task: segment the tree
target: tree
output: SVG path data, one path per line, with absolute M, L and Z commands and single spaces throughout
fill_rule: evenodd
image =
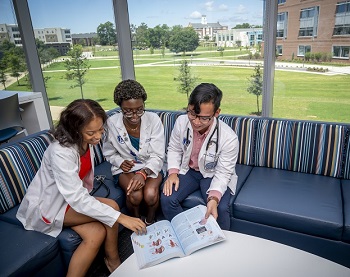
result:
M 83 86 L 86 80 L 85 81 L 85 76 L 90 66 L 86 57 L 83 57 L 82 52 L 83 54 L 83 50 L 81 45 L 74 45 L 73 48 L 66 54 L 71 57 L 65 61 L 65 66 L 68 72 L 66 74 L 66 79 L 69 80 L 73 80 L 75 83 L 69 87 L 71 88 L 80 87 L 81 97 L 84 98 L 83 93 Z
M 197 34 L 193 28 L 191 27 L 188 27 L 184 28 L 179 28 L 173 29 L 172 34 L 170 38 L 169 47 L 171 51 L 176 53 L 183 52 L 185 55 L 185 52 L 193 51 L 198 47 L 199 43 L 199 38 Z
M 249 79 L 248 79 L 250 84 L 247 89 L 247 91 L 251 94 L 252 94 L 256 95 L 257 99 L 257 114 L 260 115 L 259 102 L 259 96 L 262 95 L 263 80 L 262 75 L 262 71 L 260 65 L 256 65 L 254 68 L 254 74 L 250 76 L 252 77 Z
M 7 77 L 5 73 L 7 68 L 7 63 L 4 57 L 3 51 L 2 53 L 0 50 L 0 83 L 2 83 L 5 90 L 6 90 L 6 83 Z
M 117 40 L 116 37 L 116 33 L 112 22 L 107 21 L 107 22 L 98 26 L 97 31 L 98 37 L 101 44 L 102 45 L 112 45 L 116 44 Z
M 149 30 L 147 24 L 143 23 L 141 23 L 141 25 L 136 28 L 136 42 L 135 44 L 138 49 L 145 49 L 150 46 L 149 39 Z
M 10 68 L 10 76 L 15 77 L 17 80 L 18 87 L 20 85 L 19 81 L 19 77 L 21 74 L 22 71 L 23 73 L 26 69 L 26 66 L 24 60 L 21 56 L 19 56 L 12 52 L 11 54 L 10 52 L 7 58 L 8 60 L 8 64 Z
M 186 93 L 187 97 L 187 99 L 189 98 L 189 94 L 193 89 L 197 80 L 200 79 L 195 76 L 192 76 L 190 69 L 190 67 L 187 60 L 183 60 L 181 63 L 179 70 L 179 75 L 175 80 L 179 82 L 179 84 L 178 89 L 180 93 Z

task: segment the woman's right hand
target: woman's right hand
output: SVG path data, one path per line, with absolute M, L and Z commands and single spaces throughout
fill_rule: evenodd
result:
M 120 167 L 123 171 L 124 172 L 129 172 L 132 168 L 133 166 L 134 168 L 134 162 L 131 160 L 132 161 L 128 160 L 124 160 L 120 166 Z
M 117 222 L 121 224 L 125 227 L 131 230 L 137 234 L 140 235 L 145 234 L 147 233 L 146 224 L 139 218 L 131 217 L 121 213 L 119 217 L 118 218 Z

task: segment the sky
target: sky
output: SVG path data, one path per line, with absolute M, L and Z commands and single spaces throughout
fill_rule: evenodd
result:
M 158 25 L 166 24 L 170 27 L 177 25 L 188 26 L 189 23 L 200 23 L 202 15 L 206 15 L 207 23 L 214 23 L 218 22 L 222 25 L 232 28 L 238 24 L 249 23 L 252 25 L 262 25 L 263 11 L 263 0 L 222 0 L 218 1 L 184 0 L 128 0 L 129 17 L 130 23 L 138 26 L 142 23 L 146 23 L 148 27 L 152 28 Z M 83 33 L 96 32 L 98 25 L 109 21 L 114 24 L 114 18 L 112 4 L 112 0 L 28 0 L 28 4 L 32 19 L 33 28 L 47 28 L 54 27 L 69 28 L 72 33 Z M 17 23 L 11 6 L 12 0 L 0 0 L 0 24 L 4 23 L 10 24 Z

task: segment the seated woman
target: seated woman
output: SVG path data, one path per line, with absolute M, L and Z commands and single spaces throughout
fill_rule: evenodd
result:
M 61 233 L 63 227 L 70 227 L 80 235 L 83 240 L 74 252 L 69 265 L 67 276 L 85 276 L 89 268 L 97 254 L 101 245 L 104 244 L 106 265 L 112 273 L 121 263 L 118 252 L 118 227 L 119 223 L 137 233 L 146 233 L 145 225 L 140 219 L 127 216 L 119 212 L 119 206 L 114 200 L 103 198 L 95 198 L 88 193 L 93 189 L 94 169 L 94 155 L 93 146 L 99 143 L 104 130 L 104 124 L 106 120 L 106 114 L 100 105 L 95 101 L 82 99 L 73 101 L 61 114 L 58 124 L 53 134 L 55 139 L 49 146 L 44 154 L 41 166 L 29 187 L 17 213 L 17 217 L 27 230 L 35 230 L 56 237 Z
M 140 205 L 143 200 L 147 208 L 145 221 L 146 225 L 152 224 L 155 220 L 155 216 L 156 210 L 159 204 L 159 188 L 162 181 L 162 176 L 161 172 L 165 151 L 164 129 L 160 118 L 155 113 L 145 112 L 145 103 L 147 95 L 143 86 L 136 81 L 132 80 L 124 80 L 117 85 L 114 92 L 114 102 L 121 108 L 121 112 L 109 117 L 107 121 L 108 131 L 103 147 L 103 152 L 106 158 L 112 165 L 112 173 L 115 180 L 126 193 L 126 204 L 129 211 L 134 217 L 141 217 Z

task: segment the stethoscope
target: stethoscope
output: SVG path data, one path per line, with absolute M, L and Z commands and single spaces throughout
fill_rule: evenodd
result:
M 204 170 L 209 172 L 214 171 L 217 164 L 218 158 L 218 154 L 217 156 L 218 151 L 219 131 L 219 120 L 217 120 L 216 123 L 214 130 L 210 136 L 206 145 L 206 149 L 204 161 Z M 209 147 L 214 143 L 215 143 L 215 152 L 213 161 L 209 162 L 207 162 L 208 151 Z M 190 129 L 188 127 L 187 129 L 186 138 L 183 139 L 183 142 L 184 146 L 186 152 L 187 150 L 187 148 L 190 143 L 189 136 Z M 217 140 L 212 140 L 212 139 L 214 135 L 216 131 L 217 136 Z

